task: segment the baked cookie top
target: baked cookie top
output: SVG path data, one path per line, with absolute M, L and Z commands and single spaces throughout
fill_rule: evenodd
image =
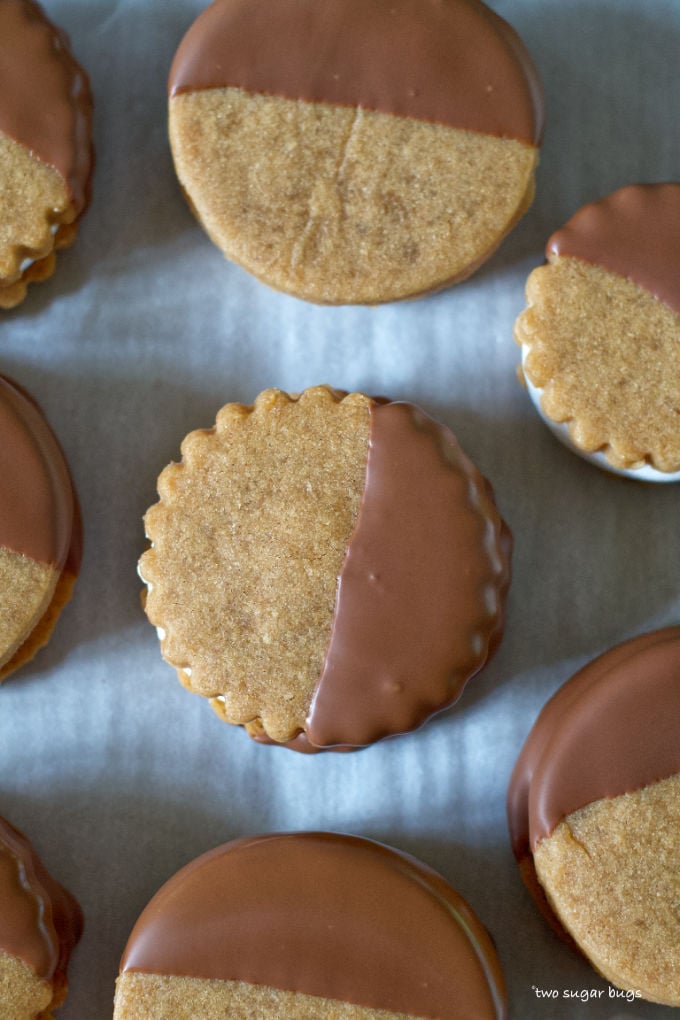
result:
M 140 572 L 148 587 L 146 614 L 160 631 L 162 652 L 190 689 L 207 697 L 226 720 L 255 727 L 254 733 L 298 748 L 359 746 L 414 728 L 458 698 L 467 680 L 485 664 L 501 637 L 509 575 L 510 537 L 485 480 L 459 448 L 451 432 L 411 404 L 374 401 L 362 394 L 345 395 L 317 386 L 294 398 L 275 390 L 264 391 L 252 407 L 229 404 L 218 415 L 215 428 L 190 434 L 182 445 L 182 463 L 168 466 L 159 479 L 160 500 L 144 518 L 151 547 L 140 560 Z
M 71 55 L 68 37 L 47 19 L 41 6 L 33 0 L 0 0 L 0 131 L 22 145 L 40 160 L 57 170 L 67 185 L 76 214 L 80 213 L 88 202 L 92 161 L 91 131 L 92 103 L 87 76 Z
M 239 981 L 411 1016 L 455 1020 L 461 1016 L 495 1019 L 505 1017 L 505 994 L 500 966 L 489 935 L 468 905 L 436 872 L 405 854 L 366 839 L 329 833 L 297 833 L 240 839 L 211 851 L 186 866 L 159 891 L 140 917 L 130 937 L 121 962 L 121 974 L 141 973 L 232 982 Z

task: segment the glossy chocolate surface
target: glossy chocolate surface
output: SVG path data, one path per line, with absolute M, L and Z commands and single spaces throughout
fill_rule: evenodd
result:
M 680 183 L 634 185 L 622 188 L 603 199 L 585 206 L 561 229 L 550 238 L 546 250 L 547 255 L 570 256 L 599 266 L 611 272 L 629 279 L 658 298 L 680 315 Z
M 61 448 L 37 405 L 26 393 L 8 379 L 0 376 L 0 529 L 0 545 L 22 555 L 60 570 L 68 563 L 72 573 L 77 573 L 80 559 L 80 544 L 79 517 L 70 476 Z
M 367 840 L 327 833 L 301 833 L 240 839 L 210 852 L 185 867 L 164 886 L 145 909 L 132 932 L 120 970 L 224 980 L 236 980 L 439 1020 L 503 1018 L 505 1014 L 503 981 L 497 957 L 485 929 L 464 901 L 438 874 L 408 856 Z
M 182 41 L 170 71 L 169 94 L 232 86 L 252 93 L 362 108 L 424 120 L 535 145 L 540 142 L 543 122 L 542 88 L 531 60 L 516 32 L 484 4 L 475 0 L 289 0 L 216 0 L 195 22 Z
M 50 982 L 57 972 L 64 971 L 70 953 L 80 937 L 83 924 L 81 911 L 75 899 L 50 876 L 26 838 L 7 822 L 0 818 L 0 949 L 26 963 L 38 978 Z
M 412 404 L 386 402 L 372 405 L 366 481 L 358 519 L 341 569 L 329 647 L 306 725 L 307 738 L 316 746 L 366 745 L 387 735 L 409 731 L 457 699 L 467 680 L 483 667 L 499 638 L 504 618 L 504 598 L 509 579 L 509 536 L 481 475 L 460 449 L 452 433 Z
M 92 104 L 87 76 L 71 56 L 67 37 L 46 18 L 40 6 L 32 0 L 0 0 L 0 131 L 29 149 L 37 158 L 55 168 L 66 181 L 76 212 L 81 212 L 89 200 L 89 182 L 92 164 L 91 133 Z
M 680 717 L 680 626 L 643 635 L 620 645 L 588 664 L 563 686 L 544 707 L 526 741 L 512 775 L 508 796 L 508 815 L 513 850 L 520 860 L 569 813 L 603 798 L 619 796 L 680 772 L 680 741 L 677 734 Z

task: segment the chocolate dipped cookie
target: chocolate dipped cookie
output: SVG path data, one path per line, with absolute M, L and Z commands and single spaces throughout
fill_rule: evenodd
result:
M 440 875 L 408 855 L 366 839 L 329 833 L 296 833 L 239 839 L 209 852 L 183 868 L 156 894 L 136 923 L 124 953 L 116 990 L 114 1020 L 214 1020 L 218 1018 L 295 1020 L 461 1020 L 502 1020 L 506 1015 L 504 981 L 492 941 L 474 912 Z
M 533 64 L 514 29 L 478 0 L 279 0 L 215 0 L 189 29 L 176 54 L 169 77 L 169 133 L 177 175 L 196 216 L 216 245 L 231 259 L 273 287 L 310 301 L 334 304 L 384 302 L 421 295 L 465 278 L 487 259 L 531 204 L 543 116 L 541 87 Z
M 570 221 L 550 238 L 546 250 L 547 264 L 533 271 L 527 283 L 527 308 L 518 319 L 514 335 L 522 347 L 523 370 L 529 391 L 542 417 L 561 441 L 602 468 L 642 480 L 659 482 L 680 480 L 680 253 L 680 183 L 628 186 L 580 209 Z
M 138 566 L 147 587 L 146 613 L 160 634 L 162 654 L 189 689 L 206 697 L 223 720 L 246 726 L 252 736 L 306 750 L 364 746 L 381 738 L 411 730 L 457 699 L 468 679 L 484 666 L 501 637 L 509 576 L 510 534 L 499 514 L 488 483 L 461 450 L 451 432 L 411 404 L 377 401 L 359 393 L 348 395 L 319 386 L 292 397 L 276 389 L 263 392 L 252 407 L 229 403 L 219 412 L 214 428 L 191 433 L 182 443 L 182 461 L 165 469 L 158 481 L 160 501 L 147 512 L 144 523 L 151 545 Z
M 26 662 L 48 641 L 59 614 L 70 597 L 80 568 L 82 532 L 79 508 L 69 470 L 58 442 L 38 406 L 28 394 L 14 382 L 0 376 L 0 557 L 0 682 Z
M 598 657 L 563 685 L 545 706 L 528 737 L 513 772 L 508 795 L 508 813 L 512 845 L 526 883 L 547 918 L 577 946 L 596 969 L 613 984 L 655 1002 L 680 1007 L 680 742 L 677 735 L 680 716 L 680 628 L 672 627 L 635 638 Z
M 27 839 L 4 819 L 0 819 L 0 1020 L 51 1020 L 53 1011 L 67 998 L 67 967 L 71 953 L 80 937 L 83 923 L 80 909 L 75 899 L 51 877 Z
M 72 56 L 67 36 L 47 19 L 41 6 L 33 0 L 0 0 L 0 308 L 12 308 L 24 299 L 28 282 L 47 279 L 55 270 L 56 250 L 72 244 L 77 232 L 77 223 L 88 204 L 93 157 L 91 141 L 92 102 L 87 75 Z

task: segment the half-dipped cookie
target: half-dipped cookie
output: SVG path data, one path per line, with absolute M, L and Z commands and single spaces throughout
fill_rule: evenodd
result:
M 48 641 L 60 612 L 70 597 L 80 568 L 82 532 L 79 508 L 70 474 L 60 445 L 38 406 L 26 391 L 0 375 L 0 681 L 30 659 Z
M 71 953 L 80 937 L 83 923 L 81 911 L 74 897 L 51 877 L 28 840 L 4 819 L 0 819 L 0 1017 L 4 1020 L 51 1020 L 52 1013 L 67 997 L 67 967 Z
M 637 637 L 601 655 L 569 680 L 544 707 L 527 739 L 514 770 L 508 794 L 509 823 L 513 847 L 527 885 L 550 922 L 567 933 L 596 969 L 615 985 L 657 1002 L 680 1007 L 680 740 L 680 628 L 674 627 Z
M 527 283 L 527 308 L 518 319 L 514 335 L 522 347 L 523 370 L 531 397 L 552 431 L 571 448 L 605 469 L 647 481 L 680 481 L 680 183 L 629 186 L 583 208 L 547 242 L 547 264 L 533 271 Z
M 501 637 L 509 575 L 510 536 L 484 478 L 461 450 L 451 432 L 411 404 L 372 399 L 360 393 L 348 395 L 317 386 L 294 398 L 276 389 L 263 392 L 252 407 L 229 403 L 219 412 L 214 428 L 191 433 L 182 444 L 182 462 L 168 466 L 158 480 L 160 501 L 148 511 L 144 522 L 151 546 L 140 559 L 140 574 L 147 585 L 146 612 L 161 637 L 161 651 L 189 689 L 206 697 L 224 720 L 247 726 L 253 737 L 291 745 L 300 750 L 367 745 L 385 736 L 407 732 L 456 700 L 468 679 L 484 666 Z
M 542 94 L 536 71 L 519 37 L 509 25 L 479 0 L 278 0 L 215 0 L 192 25 L 177 51 L 169 78 L 169 133 L 176 170 L 188 200 L 207 233 L 228 257 L 273 287 L 311 301 L 335 304 L 384 302 L 423 294 L 463 279 L 487 259 L 531 204 L 542 128 Z
M 124 953 L 116 990 L 114 1020 L 211 1020 L 218 1017 L 312 1020 L 461 1020 L 502 1020 L 506 1015 L 504 981 L 490 936 L 469 906 L 440 875 L 408 855 L 366 839 L 329 833 L 296 833 L 239 839 L 201 856 L 177 873 L 153 898 L 136 923 Z
M 12 308 L 24 299 L 28 282 L 47 279 L 54 271 L 57 249 L 70 245 L 76 237 L 78 220 L 89 202 L 92 161 L 91 127 L 92 103 L 87 75 L 72 56 L 67 36 L 47 19 L 41 6 L 33 0 L 0 0 L 0 308 Z

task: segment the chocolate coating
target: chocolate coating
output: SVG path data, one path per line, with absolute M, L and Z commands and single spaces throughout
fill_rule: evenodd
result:
M 438 874 L 408 856 L 368 840 L 327 833 L 301 833 L 240 839 L 206 854 L 184 868 L 164 886 L 145 909 L 132 932 L 121 963 L 121 970 L 222 980 L 236 980 L 440 1020 L 503 1018 L 505 1014 L 503 978 L 493 946 L 484 928 L 465 902 Z
M 4 819 L 0 818 L 0 948 L 27 964 L 38 978 L 50 982 L 58 974 L 64 971 L 71 952 L 81 935 L 83 923 L 82 914 L 76 900 L 50 876 L 27 839 Z
M 680 716 L 680 627 L 673 627 L 640 636 L 614 648 L 584 667 L 553 696 L 543 709 L 527 739 L 514 770 L 508 791 L 508 815 L 513 850 L 520 861 L 571 812 L 598 800 L 631 792 L 680 772 L 680 742 L 677 735 Z
M 366 480 L 361 507 L 340 574 L 332 632 L 322 672 L 307 721 L 306 735 L 314 746 L 367 745 L 387 735 L 409 731 L 457 699 L 467 680 L 482 668 L 501 635 L 504 616 L 504 597 L 509 581 L 509 534 L 477 469 L 461 451 L 452 433 L 409 403 L 377 403 L 372 406 Z
M 169 89 L 171 97 L 183 92 L 233 86 L 249 92 L 322 103 L 345 105 L 424 120 L 539 145 L 543 123 L 542 92 L 537 73 L 519 37 L 509 25 L 478 0 L 313 0 L 215 0 L 190 28 L 179 47 L 170 72 Z
M 582 207 L 567 224 L 550 238 L 546 250 L 546 255 L 569 256 L 589 262 L 630 280 L 649 292 L 680 315 L 680 183 L 628 185 L 603 199 Z
M 88 78 L 70 54 L 68 38 L 46 18 L 40 5 L 30 0 L 0 0 L 0 130 L 31 151 L 37 158 L 55 168 L 65 180 L 77 213 L 81 212 L 88 203 L 92 158 L 91 135 L 92 104 Z
M 59 444 L 37 405 L 22 389 L 0 375 L 0 527 L 0 545 L 61 571 L 67 563 L 72 573 L 77 573 L 80 562 L 80 520 L 69 471 Z

